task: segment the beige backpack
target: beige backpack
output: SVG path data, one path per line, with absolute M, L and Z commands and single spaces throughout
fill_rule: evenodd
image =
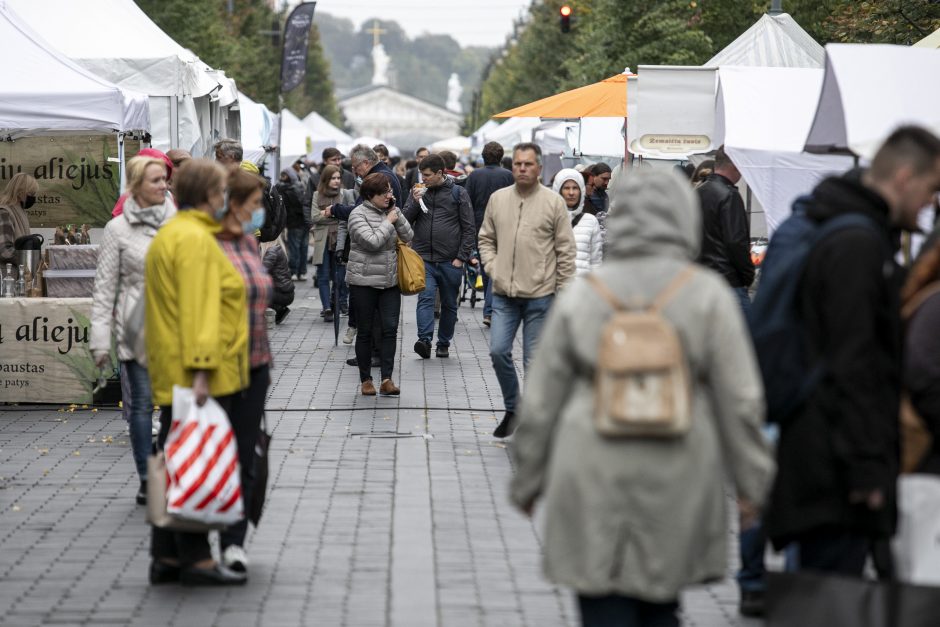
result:
M 632 308 L 619 299 L 596 275 L 588 275 L 588 282 L 614 310 L 601 332 L 595 375 L 594 423 L 598 432 L 605 437 L 673 437 L 684 435 L 691 427 L 691 384 L 686 357 L 679 336 L 674 327 L 660 312 L 695 271 L 691 265 L 684 269 L 645 308 Z

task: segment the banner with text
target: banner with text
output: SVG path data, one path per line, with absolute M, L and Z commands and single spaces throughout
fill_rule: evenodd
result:
M 39 403 L 70 403 L 83 404 L 92 402 L 92 391 L 97 379 L 97 371 L 88 347 L 92 298 L 71 299 L 36 298 L 32 299 L 0 299 L 0 402 Z
M 39 187 L 35 203 L 27 212 L 32 228 L 52 228 L 69 224 L 87 224 L 92 227 L 103 227 L 111 217 L 111 212 L 118 198 L 120 181 L 117 136 L 90 135 L 86 136 L 62 136 L 28 137 L 9 142 L 0 142 L 0 190 L 16 173 L 23 172 L 36 177 Z M 140 141 L 127 139 L 124 145 L 127 160 L 138 153 L 142 146 Z

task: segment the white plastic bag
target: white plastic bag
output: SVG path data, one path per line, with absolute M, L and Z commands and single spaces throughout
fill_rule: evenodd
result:
M 244 516 L 237 446 L 228 416 L 212 397 L 201 407 L 197 407 L 192 389 L 173 386 L 173 421 L 164 448 L 168 479 L 167 488 L 167 513 L 185 520 L 229 525 L 240 521 Z
M 900 476 L 898 483 L 898 526 L 897 533 L 892 543 L 897 577 L 899 581 L 910 584 L 936 586 L 940 585 L 940 477 L 923 474 L 909 474 Z

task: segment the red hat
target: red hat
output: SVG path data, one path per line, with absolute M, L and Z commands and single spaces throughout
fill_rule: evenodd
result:
M 139 151 L 137 156 L 142 156 L 161 159 L 165 162 L 167 169 L 167 181 L 171 179 L 174 167 L 172 162 L 166 154 L 159 150 L 152 148 L 144 148 Z

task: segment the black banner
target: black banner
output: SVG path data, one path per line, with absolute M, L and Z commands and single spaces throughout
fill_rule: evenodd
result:
M 283 53 L 281 71 L 281 88 L 282 94 L 291 91 L 302 83 L 306 72 L 307 53 L 310 29 L 312 25 L 316 2 L 306 2 L 298 5 L 291 13 L 285 25 L 283 41 Z

